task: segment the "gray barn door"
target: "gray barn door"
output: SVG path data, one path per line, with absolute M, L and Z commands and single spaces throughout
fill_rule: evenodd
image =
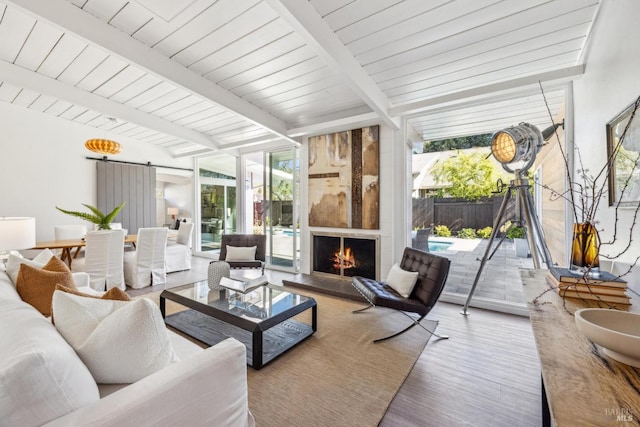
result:
M 154 167 L 123 164 L 101 161 L 97 161 L 97 208 L 104 213 L 110 212 L 117 206 L 126 200 L 126 204 L 114 221 L 119 222 L 128 230 L 128 234 L 137 234 L 139 227 L 156 227 L 156 200 L 155 196 L 156 186 L 156 171 Z

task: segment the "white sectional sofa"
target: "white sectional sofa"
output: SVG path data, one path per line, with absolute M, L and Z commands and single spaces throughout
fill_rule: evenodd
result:
M 244 345 L 233 339 L 228 339 L 208 349 L 204 349 L 169 330 L 174 349 L 180 360 L 132 384 L 126 385 L 97 385 L 88 369 L 56 329 L 49 319 L 21 299 L 1 262 L 0 264 L 0 396 L 0 426 L 119 426 L 199 425 L 214 426 L 254 426 L 254 420 L 248 409 L 246 370 L 246 353 Z

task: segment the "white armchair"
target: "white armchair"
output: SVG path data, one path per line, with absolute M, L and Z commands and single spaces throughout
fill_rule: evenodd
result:
M 166 272 L 165 263 L 168 229 L 163 227 L 156 227 L 152 228 L 142 228 L 138 229 L 136 247 L 136 251 L 126 252 L 124 256 L 124 269 L 125 283 L 135 289 L 141 288 L 152 284 L 157 285 L 166 283 Z
M 191 255 L 192 235 L 194 224 L 192 223 L 182 223 L 179 228 L 175 243 L 167 245 L 166 254 L 166 272 L 169 273 L 191 269 Z
M 90 278 L 90 287 L 97 291 L 104 291 L 114 287 L 126 290 L 123 269 L 124 241 L 124 230 L 105 230 L 103 231 L 94 231 L 86 233 L 85 257 L 75 260 L 72 265 L 72 271 L 83 271 L 89 274 Z

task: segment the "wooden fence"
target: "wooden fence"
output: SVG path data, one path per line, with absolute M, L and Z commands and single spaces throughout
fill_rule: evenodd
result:
M 413 228 L 432 227 L 438 225 L 445 225 L 452 231 L 458 231 L 464 228 L 480 229 L 488 226 L 492 226 L 504 197 L 498 196 L 474 201 L 458 198 L 424 198 L 412 199 L 412 224 Z M 511 197 L 509 201 L 504 219 L 513 219 L 515 210 L 515 197 Z

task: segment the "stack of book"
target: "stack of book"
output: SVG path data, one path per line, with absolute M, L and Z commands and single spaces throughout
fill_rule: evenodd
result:
M 574 274 L 565 268 L 558 268 L 554 267 L 549 270 L 547 277 L 548 283 L 563 297 L 599 301 L 617 304 L 631 304 L 630 298 L 626 295 L 627 284 L 624 280 L 608 272 L 601 271 L 598 277 L 588 277 L 586 278 L 581 275 Z
M 247 293 L 252 291 L 257 288 L 268 284 L 267 276 L 262 276 L 252 279 L 244 279 L 238 280 L 225 277 L 222 277 L 220 281 L 220 286 L 242 293 Z

